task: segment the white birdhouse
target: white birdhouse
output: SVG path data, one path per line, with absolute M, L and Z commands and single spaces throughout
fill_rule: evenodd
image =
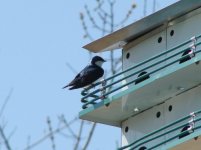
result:
M 122 72 L 107 78 L 102 82 L 97 83 L 95 89 L 91 87 L 89 91 L 85 90 L 82 93 L 83 110 L 80 113 L 80 118 L 83 119 L 118 127 L 122 129 L 122 147 L 118 149 L 127 149 L 142 150 L 149 149 L 200 150 L 201 146 L 200 138 L 201 132 L 201 36 L 201 0 L 182 0 L 174 4 L 104 37 L 89 44 L 83 47 L 93 52 L 100 52 L 122 48 Z M 113 87 L 110 91 L 108 90 L 111 86 Z

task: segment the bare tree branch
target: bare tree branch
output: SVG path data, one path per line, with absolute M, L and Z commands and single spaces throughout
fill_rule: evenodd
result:
M 93 40 L 93 38 L 89 32 L 84 19 L 84 14 L 82 13 L 80 13 L 80 18 L 84 32 L 85 32 L 84 38 L 88 38 L 89 40 Z
M 47 122 L 50 135 L 50 139 L 52 146 L 52 150 L 56 150 L 56 147 L 54 139 L 55 139 L 54 136 L 52 128 L 51 121 L 49 117 L 47 117 Z
M 11 150 L 11 147 L 7 138 L 5 135 L 4 131 L 0 125 L 0 134 L 2 138 L 4 141 L 5 145 L 7 149 L 7 150 Z
M 1 117 L 2 116 L 7 104 L 10 99 L 11 96 L 13 92 L 13 88 L 11 88 L 6 98 L 5 99 L 3 104 L 0 110 L 0 119 Z
M 87 5 L 85 5 L 85 8 L 87 15 L 88 16 L 90 21 L 94 28 L 95 28 L 101 31 L 102 33 L 102 31 L 106 32 L 110 32 L 107 30 L 106 30 L 99 26 L 98 25 L 95 20 L 92 16 L 90 10 L 89 10 Z
M 28 136 L 27 139 L 27 147 L 29 147 L 31 140 L 31 136 Z
M 77 150 L 79 146 L 82 133 L 84 122 L 82 119 L 80 126 L 79 131 L 76 142 L 74 149 L 75 150 Z
M 87 150 L 87 146 L 88 147 L 93 135 L 96 125 L 96 123 L 93 123 L 92 127 L 90 131 L 86 142 L 83 148 L 83 150 Z
M 59 119 L 63 124 L 64 122 L 64 124 L 71 134 L 76 140 L 77 136 L 70 126 L 66 119 L 65 119 L 64 115 L 63 115 L 59 117 Z
M 74 137 L 65 133 L 61 131 L 60 130 L 59 134 L 64 137 L 70 139 L 74 139 Z
M 24 148 L 24 150 L 28 150 L 32 149 L 40 144 L 46 140 L 53 134 L 54 134 L 54 135 L 67 128 L 65 124 L 64 126 L 58 128 L 52 131 L 52 133 L 49 133 L 45 135 L 41 138 L 37 140 L 28 146 Z M 69 125 L 73 124 L 74 122 L 78 120 L 78 118 L 77 118 L 73 119 L 73 120 L 69 122 Z
M 95 10 L 95 13 L 96 11 L 98 15 L 103 22 L 105 22 L 106 25 L 106 23 L 109 24 L 111 23 L 106 19 L 110 17 L 111 17 L 109 13 L 104 10 L 104 8 L 102 8 L 102 7 L 104 3 L 101 3 L 103 4 L 99 6 L 101 7 L 97 7 Z
M 115 24 L 115 28 L 117 28 L 121 26 L 122 28 L 124 25 L 128 20 L 132 14 L 134 9 L 136 8 L 136 4 L 132 4 L 130 9 L 128 10 L 127 14 L 126 14 L 124 19 L 122 19 L 119 23 Z
M 98 11 L 99 11 L 104 14 L 108 16 L 110 15 L 102 8 L 102 7 L 104 3 L 104 0 L 102 1 L 97 1 L 98 5 L 94 10 L 95 12 Z
M 66 62 L 66 66 L 75 74 L 79 73 L 75 70 L 75 68 L 73 67 L 72 66 L 70 63 Z
M 103 6 L 104 2 L 104 0 L 100 1 L 101 0 L 96 0 L 97 4 L 97 5 L 94 9 L 94 11 L 96 11 Z
M 9 136 L 8 135 L 8 140 L 11 140 L 9 139 L 13 136 L 17 129 L 17 127 L 15 127 L 11 132 Z
M 0 126 L 0 137 L 1 135 L 3 142 L 4 140 L 5 148 L 6 146 L 7 150 L 11 150 L 11 145 L 10 147 L 9 140 L 10 138 L 13 134 L 15 130 L 12 132 L 11 133 L 9 137 L 7 138 L 5 135 L 4 130 L 7 123 L 3 123 L 5 124 L 2 126 Z M 4 101 L 2 106 L 0 110 L 0 118 L 1 118 L 4 112 L 4 110 L 5 110 L 9 100 L 10 100 L 10 98 L 13 92 L 13 88 L 11 88 L 7 96 Z
M 153 0 L 153 8 L 152 12 L 154 13 L 156 10 L 156 2 L 157 4 L 156 0 Z
M 144 0 L 144 9 L 143 7 L 144 11 L 143 9 L 144 18 L 147 14 L 147 0 Z

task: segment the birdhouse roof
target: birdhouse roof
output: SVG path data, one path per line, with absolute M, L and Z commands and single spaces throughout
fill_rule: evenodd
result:
M 126 44 L 151 31 L 167 24 L 171 21 L 188 13 L 192 11 L 201 7 L 201 0 L 180 0 L 180 1 L 173 4 L 163 9 L 144 18 L 131 24 L 112 33 L 106 36 L 92 42 L 84 46 L 83 48 L 95 53 L 99 52 L 112 50 L 121 48 Z

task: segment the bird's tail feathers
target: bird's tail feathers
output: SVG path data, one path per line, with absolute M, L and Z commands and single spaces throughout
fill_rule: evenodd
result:
M 68 85 L 65 86 L 61 89 L 64 89 L 70 86 Z
M 69 90 L 72 90 L 77 88 L 73 86 L 74 87 L 70 87 Z

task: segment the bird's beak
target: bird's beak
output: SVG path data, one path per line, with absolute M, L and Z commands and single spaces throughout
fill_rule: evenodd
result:
M 105 62 L 107 61 L 103 59 L 103 62 Z

